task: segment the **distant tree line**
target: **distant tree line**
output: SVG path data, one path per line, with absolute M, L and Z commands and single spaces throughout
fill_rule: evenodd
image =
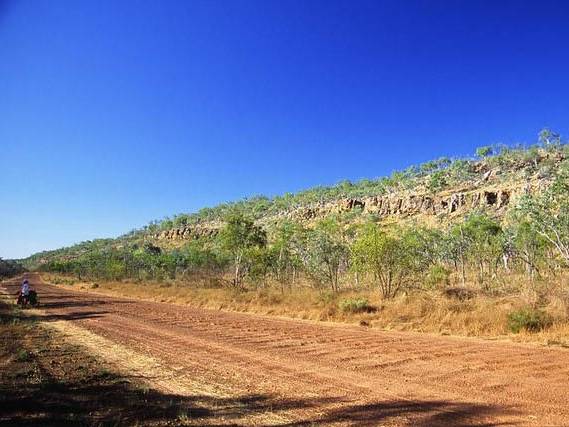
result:
M 24 272 L 25 270 L 23 266 L 16 261 L 8 260 L 4 260 L 0 258 L 0 278 L 7 278 L 15 276 Z

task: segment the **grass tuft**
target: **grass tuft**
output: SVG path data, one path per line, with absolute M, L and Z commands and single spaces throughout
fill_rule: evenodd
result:
M 541 310 L 530 308 L 521 308 L 523 309 L 515 310 L 508 314 L 508 326 L 512 333 L 518 333 L 523 330 L 530 332 L 538 332 L 543 330 L 550 326 L 552 323 L 551 317 Z
M 339 305 L 342 312 L 347 313 L 368 313 L 377 311 L 378 310 L 369 303 L 368 299 L 364 298 L 349 298 L 341 301 Z

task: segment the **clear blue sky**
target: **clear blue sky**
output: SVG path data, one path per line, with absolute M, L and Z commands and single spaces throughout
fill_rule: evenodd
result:
M 165 216 L 257 194 L 272 195 L 342 180 L 381 176 L 402 167 L 443 155 L 456 156 L 472 153 L 477 146 L 493 143 L 532 142 L 542 127 L 550 127 L 567 136 L 569 129 L 569 1 L 330 1 L 291 0 L 231 1 L 0 0 L 0 257 L 18 257 L 92 238 L 115 236 Z

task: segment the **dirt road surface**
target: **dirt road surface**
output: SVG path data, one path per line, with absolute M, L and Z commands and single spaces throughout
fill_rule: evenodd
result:
M 184 394 L 197 392 L 232 400 L 232 407 L 239 416 L 231 415 L 226 407 L 220 405 L 209 422 L 218 425 L 276 425 L 455 426 L 508 425 L 569 426 L 569 350 L 501 342 L 407 333 L 387 332 L 356 326 L 323 324 L 254 315 L 205 310 L 169 304 L 147 302 L 74 291 L 42 283 L 40 277 L 32 276 L 32 283 L 39 292 L 42 305 L 40 310 L 28 310 L 46 324 L 52 323 L 91 350 L 146 378 L 152 386 Z M 16 293 L 16 282 L 3 285 L 6 291 Z

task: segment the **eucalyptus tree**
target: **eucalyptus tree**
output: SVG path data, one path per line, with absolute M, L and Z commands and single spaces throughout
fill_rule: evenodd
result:
M 267 242 L 266 232 L 260 227 L 255 224 L 253 220 L 246 216 L 240 211 L 235 210 L 226 217 L 226 224 L 220 232 L 218 236 L 221 248 L 231 255 L 233 266 L 233 275 L 232 284 L 237 288 L 242 288 L 244 279 L 248 274 L 255 255 L 255 250 L 265 247 Z
M 298 248 L 300 259 L 306 271 L 316 283 L 330 286 L 331 290 L 335 292 L 339 290 L 339 281 L 342 270 L 347 270 L 349 259 L 349 251 L 343 233 L 342 227 L 335 218 L 329 218 L 319 222 L 313 229 L 305 230 Z
M 389 230 L 383 230 L 378 224 L 369 224 L 362 230 L 353 244 L 352 251 L 352 261 L 354 268 L 370 276 L 372 283 L 378 287 L 383 298 L 392 298 L 403 289 L 411 286 L 417 277 L 418 273 L 424 270 L 428 264 L 428 259 L 421 250 L 419 241 L 415 232 L 409 229 L 397 228 Z
M 527 218 L 528 222 L 536 233 L 552 245 L 555 249 L 557 254 L 565 265 L 569 265 L 569 164 L 566 159 L 560 167 L 556 174 L 554 181 L 543 193 L 524 197 L 518 207 L 519 213 Z

